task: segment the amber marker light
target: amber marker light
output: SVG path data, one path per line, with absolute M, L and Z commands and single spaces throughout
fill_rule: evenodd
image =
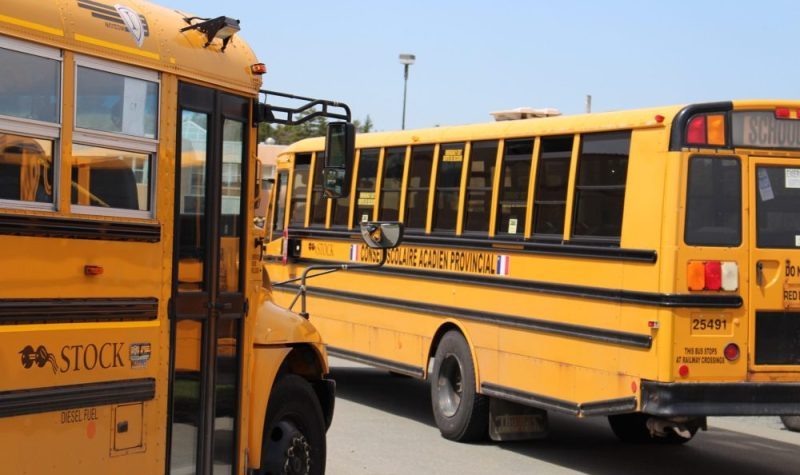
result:
M 718 145 L 722 146 L 725 145 L 725 116 L 721 114 L 707 115 L 707 140 L 709 145 Z
M 687 283 L 689 290 L 704 290 L 705 286 L 705 266 L 703 261 L 690 261 L 687 268 Z

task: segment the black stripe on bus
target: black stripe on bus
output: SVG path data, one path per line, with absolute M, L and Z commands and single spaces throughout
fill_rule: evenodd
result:
M 0 214 L 0 235 L 15 235 L 37 237 L 51 237 L 77 239 L 148 242 L 152 243 L 159 242 L 161 237 L 161 226 L 156 223 L 130 223 L 80 219 L 48 217 L 27 215 L 16 215 Z
M 308 287 L 307 292 L 312 295 L 370 305 L 374 305 L 447 317 L 454 317 L 482 323 L 496 324 L 512 328 L 534 331 L 547 334 L 581 339 L 597 342 L 612 344 L 639 349 L 649 349 L 652 345 L 652 336 L 648 335 L 604 329 L 541 319 L 488 312 L 455 307 L 431 304 L 405 300 L 313 287 Z M 283 288 L 295 290 L 299 289 L 299 285 L 285 284 Z
M 529 406 L 537 407 L 546 410 L 559 412 L 576 416 L 580 415 L 580 409 L 577 403 L 531 393 L 491 383 L 485 382 L 481 384 L 481 392 L 486 395 L 503 399 L 513 402 Z
M 655 263 L 657 259 L 657 253 L 653 250 L 644 250 L 582 244 L 567 243 L 563 244 L 523 241 L 473 238 L 406 234 L 403 239 L 403 243 L 426 246 L 445 247 L 456 249 L 506 251 L 524 253 L 610 260 Z M 310 229 L 289 228 L 289 238 L 303 238 L 349 240 L 360 240 L 360 235 L 356 232 L 344 230 Z
M 127 403 L 148 401 L 153 399 L 155 395 L 155 378 L 150 378 L 135 379 L 31 389 L 15 390 L 0 392 L 0 417 L 8 417 L 98 406 Z
M 669 151 L 679 151 L 686 146 L 690 146 L 693 148 L 710 148 L 714 149 L 723 148 L 731 148 L 730 145 L 728 147 L 716 145 L 711 146 L 695 145 L 697 144 L 687 145 L 685 143 L 686 133 L 689 120 L 696 114 L 709 113 L 727 113 L 733 110 L 733 104 L 729 101 L 718 102 L 694 104 L 685 107 L 678 112 L 674 118 L 672 124 Z M 726 143 L 731 144 L 731 127 L 726 127 Z
M 348 269 L 348 273 L 352 271 L 396 275 L 405 277 L 463 284 L 469 284 L 495 288 L 527 291 L 622 303 L 673 308 L 739 308 L 744 304 L 740 295 L 678 294 L 671 294 L 585 286 L 499 277 L 490 277 L 479 275 L 384 266 L 376 269 Z M 329 264 L 333 262 L 320 260 L 303 258 L 294 260 L 299 263 L 318 264 Z
M 84 299 L 0 299 L 0 324 L 48 323 L 122 321 L 134 321 L 153 320 L 158 318 L 158 300 L 154 298 L 88 298 Z
M 424 374 L 423 369 L 418 367 L 381 358 L 371 356 L 328 345 L 326 345 L 327 351 L 330 355 L 369 365 L 378 367 L 417 378 L 422 378 Z
M 483 394 L 542 409 L 559 412 L 576 416 L 597 416 L 631 412 L 636 409 L 637 402 L 635 397 L 630 397 L 582 403 L 581 404 L 532 393 L 491 383 L 486 382 L 481 384 L 481 389 Z

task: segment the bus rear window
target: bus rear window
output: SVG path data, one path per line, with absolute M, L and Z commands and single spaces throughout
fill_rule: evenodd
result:
M 756 171 L 756 180 L 757 248 L 800 248 L 800 208 L 798 204 L 800 200 L 800 164 L 796 167 L 768 166 L 757 166 Z
M 716 158 L 699 156 L 690 158 L 687 191 L 685 242 L 690 245 L 723 247 L 738 246 L 741 242 L 741 168 L 738 158 Z

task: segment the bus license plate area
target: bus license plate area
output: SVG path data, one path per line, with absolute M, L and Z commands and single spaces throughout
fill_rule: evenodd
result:
M 702 336 L 725 336 L 732 335 L 732 324 L 730 315 L 724 314 L 692 314 L 690 321 L 690 334 Z
M 796 283 L 785 283 L 784 285 L 783 298 L 784 308 L 789 309 L 796 309 L 800 308 L 800 284 Z

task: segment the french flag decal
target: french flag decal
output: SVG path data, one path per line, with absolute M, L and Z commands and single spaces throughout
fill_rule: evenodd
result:
M 509 271 L 510 260 L 508 255 L 497 255 L 497 262 L 496 271 L 497 275 L 508 275 Z
M 350 254 L 350 260 L 353 261 L 359 261 L 360 253 L 360 247 L 361 246 L 353 244 L 355 245 L 351 245 Z

